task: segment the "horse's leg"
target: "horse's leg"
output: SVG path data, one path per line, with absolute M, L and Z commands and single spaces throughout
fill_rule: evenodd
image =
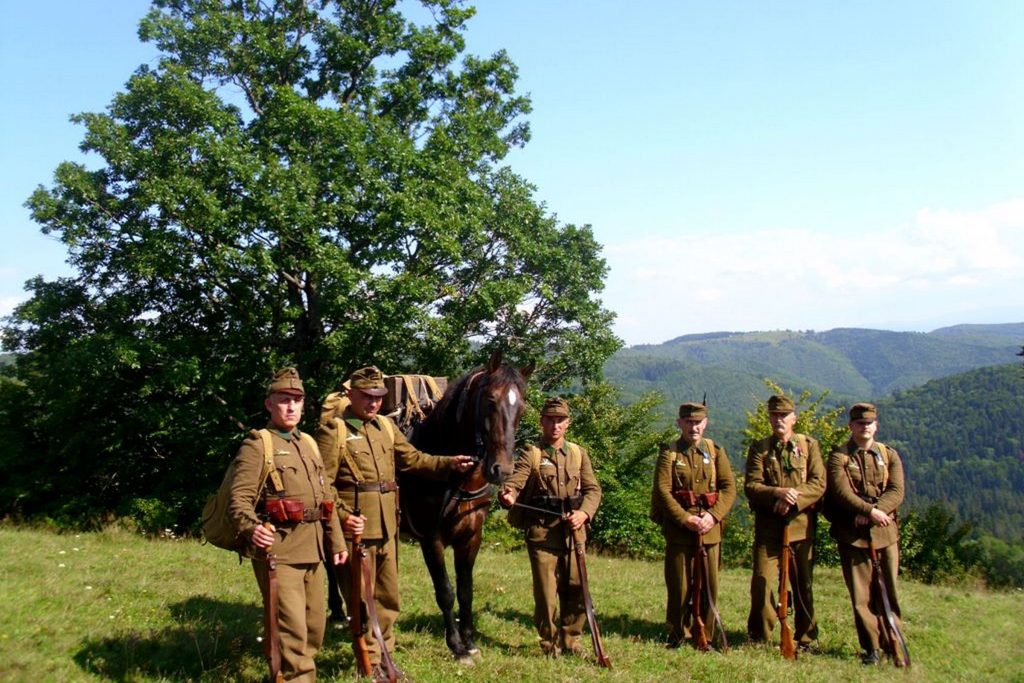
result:
M 463 645 L 468 653 L 473 654 L 480 653 L 474 642 L 475 637 L 473 607 L 473 569 L 482 539 L 482 523 L 472 536 L 468 542 L 453 545 L 457 592 L 459 607 L 459 631 Z
M 445 629 L 445 642 L 456 658 L 465 658 L 469 654 L 463 643 L 455 622 L 454 609 L 455 596 L 448 575 L 444 559 L 444 546 L 438 535 L 424 538 L 420 541 L 421 550 L 433 584 L 437 604 L 442 613 Z

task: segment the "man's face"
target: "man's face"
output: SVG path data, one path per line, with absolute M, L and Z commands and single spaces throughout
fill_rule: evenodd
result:
M 288 392 L 274 392 L 265 401 L 265 407 L 269 414 L 271 423 L 278 429 L 284 431 L 290 431 L 296 427 L 301 420 L 304 402 L 304 397 L 299 394 Z
M 769 421 L 774 435 L 781 440 L 787 440 L 792 436 L 794 427 L 797 417 L 795 412 L 769 412 Z
M 878 420 L 854 420 L 849 422 L 849 428 L 854 439 L 859 443 L 865 443 L 873 439 L 878 427 Z
M 707 417 L 701 419 L 683 418 L 677 419 L 677 424 L 681 430 L 683 439 L 692 447 L 701 439 L 707 425 Z
M 549 444 L 557 444 L 563 439 L 570 422 L 571 418 L 551 415 L 544 415 L 540 418 L 543 440 Z
M 360 420 L 367 421 L 373 419 L 379 411 L 383 402 L 383 396 L 374 396 L 360 389 L 352 388 L 347 392 L 351 402 L 351 410 Z

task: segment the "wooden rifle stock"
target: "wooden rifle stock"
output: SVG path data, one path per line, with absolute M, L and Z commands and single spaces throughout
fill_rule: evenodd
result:
M 264 649 L 268 662 L 271 683 L 282 683 L 284 679 L 281 669 L 280 637 L 278 619 L 278 584 L 276 574 L 276 558 L 272 546 L 265 549 L 268 577 L 268 586 L 264 598 L 264 614 L 265 640 Z M 269 530 L 271 526 L 269 522 L 264 522 L 263 526 Z
M 909 667 L 911 663 L 908 646 L 892 610 L 886 586 L 882 574 L 878 552 L 869 535 L 868 542 L 872 568 L 872 575 L 871 584 L 877 601 L 875 605 L 876 611 L 880 606 L 883 612 L 879 619 L 881 627 L 880 632 L 883 650 L 891 656 L 896 667 Z
M 789 592 L 789 570 L 791 558 L 791 552 L 789 536 L 789 525 L 787 521 L 783 527 L 783 536 L 780 557 L 779 577 L 780 577 L 778 596 L 777 614 L 780 624 L 780 648 L 783 658 L 792 660 L 797 658 L 793 632 L 788 622 Z

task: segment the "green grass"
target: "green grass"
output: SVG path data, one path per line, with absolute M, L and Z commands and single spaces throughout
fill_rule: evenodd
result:
M 661 646 L 664 596 L 660 563 L 603 557 L 590 558 L 592 589 L 613 670 L 603 672 L 587 661 L 542 659 L 530 621 L 532 610 L 528 561 L 525 554 L 483 550 L 477 568 L 477 622 L 482 659 L 472 668 L 457 664 L 447 656 L 427 576 L 416 548 L 404 544 L 401 550 L 403 612 L 398 625 L 398 661 L 413 681 L 706 681 L 942 681 L 959 680 L 1024 681 L 1024 592 L 996 593 L 969 587 L 939 587 L 903 582 L 901 594 L 907 635 L 914 663 L 910 671 L 894 671 L 891 666 L 868 670 L 861 667 L 846 593 L 838 570 L 819 569 L 815 582 L 822 652 L 791 663 L 781 659 L 776 648 L 748 646 L 743 642 L 749 575 L 744 569 L 723 572 L 720 606 L 733 648 L 729 653 L 701 655 L 688 648 L 668 652 Z M 250 568 L 226 552 L 188 540 L 149 540 L 118 530 L 89 534 L 59 534 L 33 529 L 0 527 L 0 599 L 0 681 L 260 681 L 265 669 L 257 640 L 261 626 L 260 602 Z M 332 631 L 319 658 L 320 680 L 353 680 L 354 670 L 346 632 Z

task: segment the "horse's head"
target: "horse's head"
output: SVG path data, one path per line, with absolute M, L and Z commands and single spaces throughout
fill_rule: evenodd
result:
M 514 464 L 516 432 L 524 410 L 526 382 L 533 369 L 533 364 L 521 369 L 516 369 L 502 363 L 502 351 L 495 351 L 474 382 L 477 394 L 474 400 L 479 455 L 484 476 L 490 483 L 501 484 L 512 473 Z

